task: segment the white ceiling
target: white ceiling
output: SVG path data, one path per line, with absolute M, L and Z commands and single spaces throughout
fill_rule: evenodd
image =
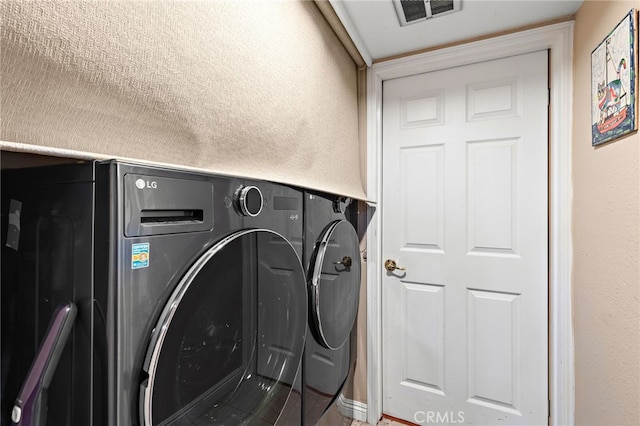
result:
M 477 37 L 539 23 L 575 14 L 583 0 L 462 0 L 462 11 L 433 18 L 420 22 L 401 27 L 392 0 L 329 0 L 355 43 L 366 62 L 370 65 L 373 60 Z

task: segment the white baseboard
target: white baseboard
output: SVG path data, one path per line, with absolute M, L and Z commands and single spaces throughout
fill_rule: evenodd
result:
M 341 394 L 337 399 L 336 403 L 342 415 L 363 422 L 367 422 L 367 404 L 362 402 L 353 400 L 346 398 Z

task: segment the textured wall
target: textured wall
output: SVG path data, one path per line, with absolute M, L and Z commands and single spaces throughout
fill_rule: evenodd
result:
M 575 68 L 573 166 L 574 202 L 573 220 L 574 254 L 573 299 L 574 313 L 576 385 L 576 425 L 640 425 L 640 174 L 640 137 L 637 133 L 597 148 L 591 148 L 590 75 L 590 56 L 593 49 L 600 43 L 631 8 L 640 6 L 637 0 L 627 1 L 585 1 L 576 16 L 574 54 Z
M 360 149 L 358 141 L 357 67 L 313 2 L 284 0 L 256 1 L 5 1 L 1 1 L 1 105 L 2 123 L 0 140 L 7 142 L 3 148 L 47 153 L 47 149 L 64 150 L 101 157 L 123 157 L 204 169 L 221 173 L 268 179 L 363 198 Z

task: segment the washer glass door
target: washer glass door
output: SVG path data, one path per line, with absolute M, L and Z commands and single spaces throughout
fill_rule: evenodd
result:
M 348 340 L 356 318 L 359 300 L 360 278 L 361 269 L 358 237 L 354 228 L 347 220 L 339 220 L 327 225 L 316 245 L 310 269 L 312 273 L 310 285 L 311 325 L 317 341 L 327 349 L 338 349 Z
M 304 271 L 297 254 L 289 242 L 277 233 L 266 230 L 244 230 L 229 236 L 211 248 L 191 267 L 176 288 L 155 327 L 144 368 L 148 375 L 141 388 L 141 414 L 145 425 L 191 424 L 275 424 L 283 410 L 296 380 L 304 346 L 307 313 Z

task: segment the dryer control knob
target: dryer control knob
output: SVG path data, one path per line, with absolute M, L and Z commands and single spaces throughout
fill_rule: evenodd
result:
M 261 213 L 263 206 L 263 197 L 261 191 L 256 186 L 247 186 L 240 189 L 237 194 L 237 201 L 240 212 L 244 215 L 254 217 Z

